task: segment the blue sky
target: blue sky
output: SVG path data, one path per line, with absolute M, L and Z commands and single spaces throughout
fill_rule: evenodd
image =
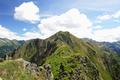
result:
M 52 35 L 58 31 L 61 30 L 70 32 L 78 37 L 82 38 L 86 37 L 87 38 L 91 38 L 98 41 L 107 41 L 111 42 L 115 41 L 120 40 L 120 14 L 120 9 L 119 4 L 120 6 L 120 1 L 118 0 L 71 0 L 0 0 L 0 29 L 1 33 L 0 37 L 2 38 L 17 39 L 22 40 L 20 39 L 25 39 L 40 38 L 44 38 L 48 37 Z M 75 26 L 72 30 L 71 26 Z M 30 8 L 26 7 L 29 6 L 30 6 Z M 79 27 L 79 28 L 77 27 L 78 25 Z M 28 12 L 30 11 L 31 13 Z M 10 33 L 11 35 L 8 34 Z M 105 38 L 108 37 L 107 39 Z

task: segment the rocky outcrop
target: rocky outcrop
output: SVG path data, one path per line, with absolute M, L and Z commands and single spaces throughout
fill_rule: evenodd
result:
M 18 59 L 15 61 L 22 63 L 24 71 L 25 70 L 26 70 L 34 76 L 36 76 L 36 77 L 40 75 L 41 73 L 39 66 L 38 66 L 34 63 L 29 62 L 24 60 L 25 59 L 20 58 L 22 59 Z
M 39 76 L 42 71 L 44 73 L 41 73 L 45 75 L 44 76 L 45 80 L 53 80 L 53 76 L 51 68 L 52 67 L 48 64 L 46 64 L 42 66 L 38 66 L 34 63 L 29 62 L 24 60 L 21 58 L 22 59 L 17 59 L 17 61 L 22 61 L 23 63 L 23 68 L 28 70 L 29 72 L 30 73 L 35 76 Z
M 44 68 L 46 75 L 46 80 L 53 80 L 53 76 L 52 72 L 51 67 L 49 64 L 45 64 L 44 67 Z

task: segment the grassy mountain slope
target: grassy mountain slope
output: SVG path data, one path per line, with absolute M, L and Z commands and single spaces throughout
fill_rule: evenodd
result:
M 106 70 L 101 57 L 103 52 L 96 46 L 85 42 L 68 33 L 69 32 L 62 33 L 64 32 L 60 32 L 50 38 L 49 39 L 54 41 L 59 44 L 58 46 L 59 46 L 56 50 L 51 56 L 46 59 L 46 63 L 47 63 L 51 64 L 53 68 L 53 72 L 55 76 L 56 79 L 60 79 L 62 78 L 63 80 L 67 79 L 74 80 L 88 79 L 86 80 L 102 80 L 100 79 L 108 80 L 106 79 L 112 80 L 112 79 L 109 72 Z M 65 67 L 64 68 L 62 71 L 61 66 Z M 60 44 L 59 43 L 60 41 Z
M 12 57 L 17 58 L 21 57 L 24 58 L 24 59 L 37 64 L 38 65 L 50 64 L 52 66 L 52 70 L 54 77 L 55 80 L 118 80 L 119 76 L 120 77 L 118 73 L 119 73 L 119 69 L 115 68 L 120 66 L 120 60 L 119 62 L 120 57 L 116 54 L 115 54 L 108 52 L 101 48 L 97 45 L 90 42 L 87 42 L 81 39 L 79 39 L 72 35 L 68 32 L 61 32 L 61 31 L 57 33 L 49 38 L 48 38 L 44 40 L 36 39 L 28 41 L 22 46 L 15 51 L 12 56 Z M 113 60 L 116 62 L 115 64 L 113 61 Z M 109 61 L 106 60 L 109 59 Z M 111 55 L 111 59 L 110 57 Z
M 0 57 L 4 57 L 5 55 L 10 53 L 19 47 L 20 45 L 24 43 L 24 41 L 11 40 L 3 38 L 0 38 Z
M 46 68 L 41 66 L 42 67 L 40 67 L 35 64 L 29 62 L 22 59 L 17 59 L 15 60 L 7 60 L 0 63 L 0 79 L 3 80 L 52 80 L 51 77 L 51 73 L 48 73 L 48 72 Z
M 93 44 L 95 44 L 101 48 L 107 51 L 116 53 L 120 55 L 120 41 L 114 42 L 98 42 L 90 39 L 84 38 L 83 40 L 87 42 L 89 42 Z

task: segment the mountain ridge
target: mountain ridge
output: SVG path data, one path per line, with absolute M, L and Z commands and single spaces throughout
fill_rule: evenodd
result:
M 59 32 L 44 40 L 39 39 L 35 39 L 31 40 L 26 43 L 20 48 L 16 51 L 12 57 L 16 58 L 20 58 L 20 57 L 24 59 L 37 64 L 38 65 L 49 64 L 52 66 L 52 70 L 54 77 L 55 75 L 55 80 L 58 79 L 58 80 L 62 78 L 64 80 L 64 79 L 69 80 L 80 79 L 78 78 L 83 79 L 81 78 L 83 77 L 88 79 L 89 80 L 95 79 L 96 80 L 107 80 L 107 79 L 111 80 L 114 78 L 117 80 L 118 77 L 119 77 L 118 74 L 114 73 L 115 75 L 111 77 L 112 73 L 111 71 L 110 73 L 107 65 L 111 65 L 110 64 L 114 66 L 112 62 L 111 64 L 112 59 L 114 59 L 114 57 L 108 58 L 108 56 L 113 55 L 115 55 L 102 49 L 96 45 L 87 42 L 74 36 L 68 32 L 63 32 L 61 31 Z M 76 68 L 78 70 L 80 67 L 82 71 L 81 74 L 82 75 L 84 76 L 77 75 L 81 73 L 79 72 L 76 72 Z M 61 67 L 59 66 L 64 66 L 64 71 L 60 72 L 61 71 Z M 106 58 L 110 59 L 110 60 L 110 62 L 108 62 L 107 63 Z M 70 63 L 72 62 L 68 62 L 72 60 L 74 62 Z M 116 76 L 117 74 L 117 78 L 116 78 L 115 74 Z M 78 73 L 75 75 L 73 74 Z M 115 60 L 116 62 L 118 61 L 116 60 Z M 86 65 L 86 67 L 83 66 Z M 88 72 L 85 71 L 88 70 Z M 86 70 L 83 69 L 85 68 Z M 71 74 L 71 78 L 70 76 Z M 88 61 L 85 61 L 86 60 Z M 119 64 L 118 65 L 119 67 Z M 92 66 L 89 66 L 90 65 Z M 75 67 L 72 67 L 73 66 Z M 76 75 L 76 78 L 75 77 Z
M 120 56 L 111 51 L 107 51 L 104 47 L 101 47 L 101 44 L 93 41 L 94 42 L 83 40 L 85 39 L 80 39 L 68 32 L 63 32 L 61 31 L 57 33 L 46 39 L 34 39 L 26 41 L 23 45 L 18 48 L 10 55 L 8 55 L 14 59 L 22 58 L 27 61 L 37 64 L 37 66 L 42 66 L 46 64 L 50 64 L 51 65 L 51 69 L 54 77 L 54 80 L 119 80 L 120 76 L 119 74 L 120 72 Z

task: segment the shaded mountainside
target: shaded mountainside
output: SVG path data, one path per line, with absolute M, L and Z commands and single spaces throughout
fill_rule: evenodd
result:
M 24 41 L 11 40 L 4 38 L 0 38 L 0 57 L 4 57 L 7 53 L 8 54 L 12 52 L 24 43 Z
M 44 59 L 52 53 L 56 47 L 55 43 L 53 42 L 43 40 L 39 39 L 32 39 L 34 40 L 30 40 L 26 42 L 26 43 L 15 51 L 13 52 L 12 56 L 13 58 L 17 58 L 21 57 L 28 61 L 38 64 L 42 63 Z
M 110 50 L 120 55 L 120 42 L 118 41 L 119 42 L 108 43 L 110 42 L 105 42 L 104 41 L 103 46 L 106 50 Z
M 120 41 L 114 42 L 98 42 L 90 39 L 84 38 L 83 40 L 90 43 L 94 44 L 105 50 L 109 52 L 112 52 L 116 53 L 120 55 Z
M 19 48 L 11 55 L 14 59 L 18 58 L 22 58 L 33 63 L 35 63 L 38 65 L 50 64 L 51 66 L 54 77 L 55 80 L 119 80 L 120 78 L 120 58 L 117 54 L 111 53 L 101 48 L 96 44 L 90 43 L 92 42 L 87 42 L 81 39 L 79 39 L 72 35 L 68 32 L 61 32 L 61 31 L 57 33 L 49 38 L 45 39 L 46 40 L 36 39 L 30 40 L 28 41 Z

